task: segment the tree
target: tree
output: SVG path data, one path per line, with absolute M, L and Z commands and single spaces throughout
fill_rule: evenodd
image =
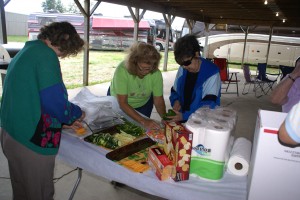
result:
M 66 9 L 65 8 L 61 1 L 62 0 L 57 0 L 56 5 L 56 11 L 57 9 L 60 13 L 64 13 Z
M 74 2 L 70 2 L 72 3 L 69 3 L 68 8 L 66 10 L 67 12 L 72 13 L 80 13 L 80 11 L 76 4 Z
M 43 12 L 48 12 L 46 11 L 53 10 L 55 7 L 55 0 L 45 0 L 47 1 L 41 3 L 43 4 L 41 5 L 43 9 Z
M 61 1 L 62 0 L 44 0 L 46 1 L 41 3 L 43 4 L 41 5 L 43 9 L 43 12 L 47 12 L 54 11 L 62 13 L 65 12 L 65 9 Z

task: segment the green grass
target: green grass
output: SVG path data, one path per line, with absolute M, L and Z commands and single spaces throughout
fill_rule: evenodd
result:
M 90 50 L 89 59 L 89 70 L 88 85 L 93 85 L 105 82 L 111 81 L 115 69 L 118 65 L 125 57 L 126 53 L 122 51 L 98 51 Z M 67 88 L 70 89 L 84 86 L 83 85 L 83 51 L 75 57 L 71 57 L 63 59 L 60 59 L 60 61 L 64 82 Z M 175 63 L 173 52 L 169 52 L 168 57 L 168 70 L 176 70 L 179 66 Z M 8 42 L 26 42 L 28 38 L 27 36 L 8 36 Z M 160 65 L 160 70 L 164 71 L 163 70 L 164 52 L 161 52 L 162 57 Z
M 9 35 L 11 36 L 7 36 L 8 43 L 9 42 L 25 42 L 29 39 L 28 38 L 27 36 L 17 36 Z
M 91 50 L 89 56 L 89 74 L 88 81 L 89 85 L 93 85 L 105 82 L 111 81 L 114 72 L 119 63 L 125 59 L 126 53 L 121 51 L 122 52 L 116 51 L 95 51 Z M 69 89 L 83 86 L 83 53 L 79 53 L 76 57 L 65 58 L 60 60 L 63 77 L 66 87 Z M 178 66 L 174 60 L 173 52 L 169 52 L 168 57 L 168 71 L 173 70 L 177 70 Z M 160 70 L 163 71 L 164 52 L 161 52 L 162 57 L 160 65 Z
M 126 53 L 122 51 L 100 51 L 90 50 L 89 59 L 89 70 L 88 85 L 93 85 L 105 82 L 111 81 L 115 69 L 118 65 L 125 57 Z M 75 57 L 60 59 L 60 61 L 64 82 L 67 88 L 70 89 L 84 86 L 83 85 L 83 51 Z M 169 71 L 178 69 L 178 65 L 175 61 L 173 51 L 169 51 L 168 58 L 167 70 Z M 27 36 L 8 36 L 8 42 L 24 42 L 28 40 Z M 228 67 L 233 68 L 241 69 L 241 64 L 237 63 L 230 63 Z M 267 70 L 268 73 L 278 73 L 278 68 L 269 67 Z M 164 57 L 164 52 L 161 52 L 162 57 L 160 65 L 160 70 L 163 71 Z M 250 65 L 250 70 L 256 70 L 256 65 Z
M 275 74 L 279 73 L 279 69 L 278 66 L 268 66 L 266 72 L 271 74 Z M 241 63 L 230 63 L 228 64 L 229 68 L 236 69 L 242 69 L 241 67 Z M 249 64 L 249 67 L 251 71 L 256 71 L 257 69 L 257 65 L 253 64 L 246 63 Z

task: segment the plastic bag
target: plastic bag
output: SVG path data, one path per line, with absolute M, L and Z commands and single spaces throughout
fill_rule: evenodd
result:
M 84 120 L 87 124 L 92 126 L 95 128 L 100 128 L 104 127 L 103 124 L 111 123 L 114 122 L 119 123 L 118 119 L 120 118 L 116 111 L 114 109 L 114 102 L 115 100 L 111 97 L 106 97 L 108 96 L 101 97 L 97 96 L 92 93 L 86 88 L 84 87 L 71 101 L 70 99 L 71 102 L 77 105 L 86 113 L 86 118 L 85 116 Z

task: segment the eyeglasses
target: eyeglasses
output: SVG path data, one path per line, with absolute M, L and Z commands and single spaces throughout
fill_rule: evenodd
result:
M 184 66 L 188 66 L 193 62 L 191 61 L 195 58 L 199 58 L 194 56 L 189 60 L 183 61 L 181 65 Z
M 149 67 L 150 66 L 144 67 L 146 68 L 139 66 L 141 65 L 138 65 L 138 69 L 143 72 L 149 72 L 153 70 L 155 68 L 153 66 Z

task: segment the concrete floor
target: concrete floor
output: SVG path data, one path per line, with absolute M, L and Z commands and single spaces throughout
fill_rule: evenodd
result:
M 236 110 L 237 111 L 238 119 L 234 136 L 236 137 L 245 137 L 252 141 L 257 117 L 257 112 L 259 109 L 276 111 L 281 111 L 281 107 L 274 105 L 269 102 L 269 98 L 268 94 L 257 99 L 252 91 L 246 95 L 242 95 L 242 91 L 244 83 L 243 73 L 239 70 L 234 71 L 238 71 L 239 87 L 240 96 L 238 98 L 236 94 L 223 94 L 221 98 L 221 106 L 226 106 Z M 111 181 L 93 175 L 87 172 L 83 171 L 82 179 L 73 199 L 76 200 L 83 200 L 81 199 L 92 200 L 106 199 L 115 200 L 132 200 L 161 199 L 161 198 L 147 194 L 126 186 L 116 187 L 109 182 Z M 6 159 L 3 154 L 2 150 L 0 150 L 0 200 L 12 200 L 12 191 L 9 178 L 9 173 Z M 77 178 L 77 171 L 74 171 L 69 174 L 64 176 L 55 183 L 55 200 L 61 200 L 68 199 Z M 168 99 L 170 88 L 174 80 L 177 71 L 163 72 L 164 82 L 164 97 L 166 101 L 167 109 L 171 107 Z M 74 167 L 69 166 L 62 161 L 57 160 L 55 170 L 55 178 L 58 178 L 74 169 Z M 88 87 L 94 94 L 104 96 L 106 93 L 109 83 L 106 83 Z M 69 97 L 71 98 L 75 96 L 81 89 L 69 90 Z M 160 119 L 155 111 L 153 111 L 151 118 Z M 233 92 L 235 86 L 231 85 L 229 89 Z

